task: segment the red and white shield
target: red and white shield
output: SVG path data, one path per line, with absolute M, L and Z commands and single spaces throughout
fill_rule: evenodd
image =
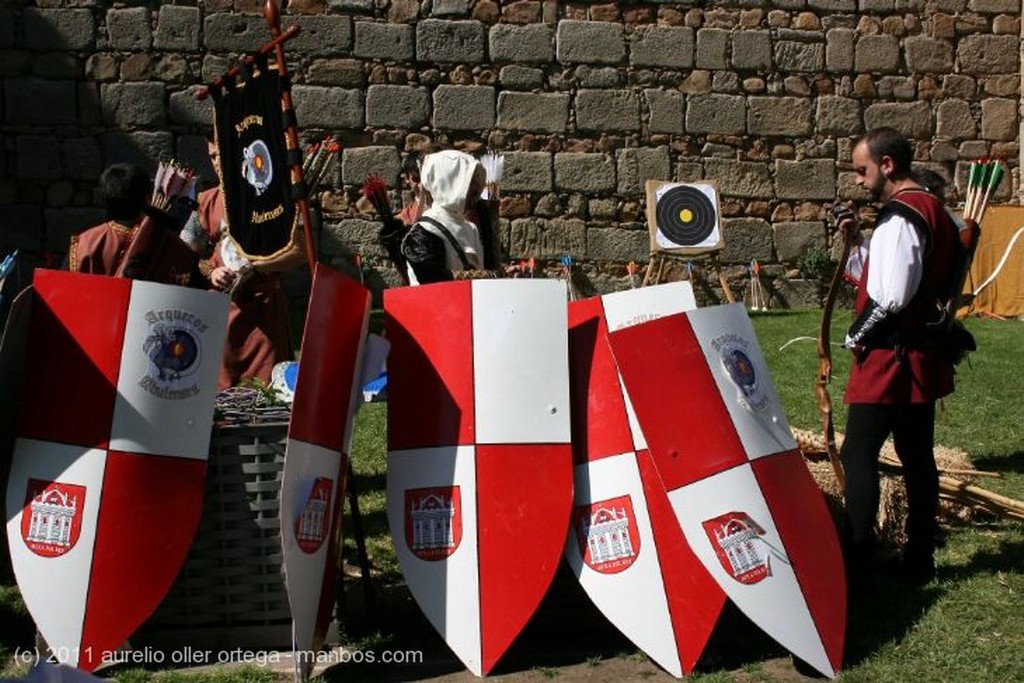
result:
M 840 667 L 845 631 L 846 609 L 845 575 L 834 526 L 822 495 L 796 447 L 744 307 L 734 304 L 669 316 L 609 334 L 614 356 L 673 508 L 689 544 L 727 595 L 747 616 L 781 644 L 827 676 L 834 676 Z
M 480 676 L 490 671 L 532 615 L 554 577 L 570 521 L 572 494 L 565 283 L 560 281 L 523 279 L 464 281 L 385 291 L 386 330 L 392 347 L 389 363 L 389 403 L 388 518 L 398 558 L 410 590 L 427 617 L 469 669 Z
M 225 333 L 228 299 L 221 294 L 125 279 L 36 270 L 21 414 L 7 491 L 7 533 L 17 582 L 38 628 L 60 660 L 91 671 L 126 640 L 160 603 L 183 562 L 200 519 L 217 377 Z
M 607 337 L 609 328 L 614 330 L 696 307 L 689 283 L 684 282 L 626 291 L 569 304 L 569 331 L 576 513 L 564 554 L 584 589 L 605 616 L 658 664 L 677 677 L 690 672 L 701 655 L 726 598 L 687 543 L 647 449 L 647 445 L 617 371 Z M 586 531 L 581 523 L 586 515 L 598 521 Z M 594 563 L 595 553 L 609 559 Z
M 340 524 L 347 482 L 348 454 L 355 412 L 361 401 L 362 358 L 369 320 L 370 292 L 355 281 L 318 263 L 315 272 L 303 336 L 302 351 L 289 426 L 281 493 L 282 541 L 286 582 L 293 621 L 294 649 L 309 653 L 318 651 L 323 644 L 332 615 L 341 547 Z M 311 672 L 314 656 L 297 657 L 299 675 L 306 677 Z

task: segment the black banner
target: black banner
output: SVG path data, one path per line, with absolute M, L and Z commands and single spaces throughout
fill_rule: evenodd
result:
M 210 88 L 215 104 L 215 125 L 221 165 L 221 183 L 229 232 L 246 257 L 257 260 L 278 254 L 292 245 L 296 220 L 282 111 L 282 81 L 276 69 L 268 67 L 267 55 L 256 55 L 253 62 L 242 69 L 238 77 L 224 79 L 223 86 Z

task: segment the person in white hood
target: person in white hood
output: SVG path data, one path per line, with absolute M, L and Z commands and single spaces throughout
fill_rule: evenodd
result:
M 421 182 L 428 207 L 402 241 L 401 250 L 406 262 L 411 285 L 453 280 L 455 271 L 481 269 L 485 267 L 483 245 L 478 227 L 466 217 L 466 206 L 475 207 L 486 182 L 486 173 L 481 163 L 470 155 L 454 150 L 445 150 L 425 156 L 421 170 Z

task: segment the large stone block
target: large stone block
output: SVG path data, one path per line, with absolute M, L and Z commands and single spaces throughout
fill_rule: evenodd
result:
M 948 99 L 939 103 L 936 112 L 936 133 L 937 137 L 948 140 L 974 139 L 977 131 L 975 121 L 971 112 L 970 102 L 959 99 Z
M 653 148 L 646 147 L 621 149 L 616 151 L 618 177 L 617 190 L 618 194 L 642 194 L 645 190 L 645 184 L 647 180 L 669 181 L 672 177 L 672 172 L 670 155 L 668 146 L 661 146 Z
M 611 89 L 620 87 L 622 84 L 622 76 L 618 68 L 612 67 L 594 67 L 586 65 L 579 65 L 575 70 L 576 83 L 579 88 L 597 89 Z
M 696 38 L 696 47 L 695 64 L 697 69 L 718 70 L 727 68 L 727 57 L 730 31 L 711 27 L 698 30 Z
M 98 179 L 103 169 L 102 151 L 98 140 L 94 137 L 82 137 L 78 138 L 67 138 L 62 141 L 63 156 L 65 161 L 65 175 L 72 180 L 82 180 L 93 181 Z
M 16 173 L 18 178 L 32 180 L 56 180 L 62 177 L 58 139 L 52 136 L 23 135 L 16 138 Z
M 686 69 L 692 68 L 694 64 L 694 53 L 695 41 L 693 29 L 689 27 L 649 26 L 640 26 L 631 34 L 629 42 L 630 62 L 633 67 L 644 67 Z
M 580 90 L 577 94 L 575 103 L 577 129 L 585 131 L 638 131 L 640 124 L 639 101 L 631 90 Z
M 779 261 L 785 263 L 793 263 L 811 249 L 816 247 L 823 250 L 826 248 L 825 229 L 824 224 L 819 221 L 801 221 L 799 222 L 785 222 L 777 223 L 773 226 L 776 254 Z
M 557 26 L 557 60 L 562 63 L 581 63 L 618 64 L 625 58 L 625 47 L 624 28 L 622 24 L 609 22 L 591 21 L 561 20 Z
M 957 54 L 961 73 L 972 75 L 983 74 L 1002 74 L 1017 73 L 1020 61 L 1020 37 L 1005 35 L 970 35 L 962 38 L 958 45 Z
M 295 21 L 301 28 L 300 33 L 288 43 L 288 49 L 310 56 L 316 57 L 335 56 L 350 53 L 352 45 L 352 19 L 347 16 L 326 15 L 298 16 Z
M 162 126 L 166 118 L 166 87 L 160 83 L 141 82 L 139 83 L 123 83 L 101 84 L 100 88 L 101 108 L 104 123 L 121 127 L 146 126 Z
M 524 257 L 557 258 L 567 254 L 572 255 L 578 259 L 586 256 L 587 240 L 585 221 L 574 219 L 558 219 L 548 220 L 536 218 L 526 218 L 511 221 L 510 253 Z
M 615 163 L 610 156 L 600 153 L 559 153 L 554 155 L 555 191 L 599 193 L 614 191 L 616 182 Z
M 362 90 L 312 86 L 293 86 L 293 92 L 296 117 L 302 127 L 344 128 L 362 128 L 364 124 L 364 96 Z
M 899 42 L 895 35 L 861 35 L 856 43 L 855 62 L 855 70 L 861 73 L 888 73 L 896 71 L 899 65 L 900 57 Z
M 817 160 L 807 159 L 800 161 L 780 160 L 775 160 L 776 195 L 779 199 L 828 200 L 834 199 L 836 195 L 836 173 L 835 162 L 827 159 Z
M 499 82 L 505 89 L 512 90 L 535 90 L 543 87 L 545 77 L 543 70 L 536 68 L 525 67 L 514 65 L 508 65 L 501 68 L 499 75 Z
M 650 114 L 648 129 L 650 133 L 682 134 L 684 130 L 684 95 L 676 90 L 666 90 L 646 89 L 644 95 Z
M 952 72 L 954 64 L 952 44 L 946 40 L 931 38 L 927 36 L 920 35 L 906 38 L 904 43 L 908 70 L 913 73 L 940 73 L 944 74 Z
M 650 252 L 650 239 L 648 231 L 625 229 L 621 227 L 590 227 L 586 232 L 587 250 L 587 259 L 592 260 L 625 263 L 629 262 L 642 263 L 648 260 Z M 638 282 L 642 273 L 637 275 Z
M 753 258 L 761 262 L 768 262 L 772 260 L 772 234 L 770 225 L 766 220 L 758 218 L 741 217 L 743 218 L 725 218 L 721 222 L 724 245 L 719 259 L 725 263 L 738 263 L 749 264 Z
M 974 12 L 992 14 L 1008 13 L 1013 14 L 1019 13 L 1021 10 L 1020 4 L 1015 0 L 969 0 L 967 7 Z
M 569 94 L 541 94 L 510 92 L 503 92 L 498 94 L 498 104 L 497 127 L 503 129 L 552 133 L 562 133 L 566 129 L 569 111 Z
M 851 98 L 829 95 L 823 95 L 818 98 L 817 105 L 817 112 L 815 118 L 817 130 L 819 134 L 839 137 L 857 135 L 863 131 L 863 123 L 861 105 L 859 101 Z
M 435 17 L 466 16 L 469 14 L 470 0 L 433 0 L 431 11 L 431 16 Z
M 366 78 L 361 61 L 354 59 L 321 59 L 312 61 L 306 71 L 306 83 L 312 85 L 326 85 L 347 88 L 361 88 L 365 86 Z
M 204 47 L 211 52 L 253 52 L 259 50 L 267 38 L 267 26 L 262 16 L 237 14 L 225 12 L 206 15 L 204 22 Z
M 200 100 L 195 97 L 201 86 L 193 86 L 187 89 L 170 94 L 168 111 L 170 122 L 175 123 L 202 126 L 212 125 L 214 108 L 212 98 L 208 97 Z
M 489 36 L 490 59 L 494 62 L 511 62 L 517 64 L 546 64 L 554 61 L 555 49 L 555 36 L 554 27 L 546 24 L 534 24 L 520 25 L 501 23 L 490 28 Z
M 857 34 L 856 29 L 836 28 L 827 31 L 825 56 L 826 68 L 829 72 L 843 72 L 852 70 L 854 66 L 855 42 Z
M 778 41 L 775 46 L 775 65 L 782 72 L 815 72 L 823 70 L 825 47 L 822 43 L 809 43 L 789 40 L 791 41 Z
M 412 26 L 405 24 L 382 23 L 366 21 L 355 22 L 355 43 L 354 52 L 355 56 L 361 59 L 378 59 L 390 61 L 405 62 L 413 60 L 415 55 L 414 36 L 414 31 Z
M 401 169 L 401 160 L 397 148 L 390 146 L 350 147 L 342 151 L 342 173 L 343 183 L 347 185 L 361 185 L 369 175 L 377 175 L 384 179 L 390 187 L 398 187 Z
M 982 113 L 981 138 L 988 140 L 1007 141 L 1016 139 L 1018 131 L 1018 105 L 1017 100 L 990 98 L 982 101 L 981 105 Z
M 428 90 L 420 87 L 391 85 L 372 85 L 367 89 L 366 102 L 366 121 L 369 126 L 413 129 L 428 124 L 430 117 L 430 98 Z
M 41 9 L 27 6 L 22 13 L 24 47 L 29 50 L 38 51 L 91 50 L 95 44 L 95 24 L 92 11 L 88 9 Z
M 105 167 L 113 163 L 129 163 L 136 164 L 146 169 L 150 174 L 154 173 L 158 162 L 172 158 L 174 151 L 174 135 L 165 131 L 128 133 L 117 131 L 103 134 L 101 140 Z
M 770 31 L 756 30 L 743 30 L 732 34 L 732 68 L 739 70 L 747 70 L 766 71 L 770 70 L 772 63 L 771 36 Z
M 712 134 L 741 135 L 745 134 L 746 118 L 746 100 L 741 96 L 717 94 L 689 96 L 685 118 L 687 132 L 691 134 Z
M 31 78 L 27 79 L 9 78 L 4 80 L 5 104 L 4 108 L 7 122 L 14 125 L 53 125 L 74 124 L 77 120 L 77 108 L 76 87 L 74 81 L 54 81 Z
M 810 134 L 812 129 L 812 105 L 810 99 L 798 97 L 749 97 L 747 105 L 747 132 L 752 135 L 804 136 Z
M 434 126 L 440 129 L 469 131 L 473 130 L 488 131 L 495 126 L 495 89 L 489 86 L 474 86 L 440 85 L 435 90 L 433 96 L 433 114 Z
M 152 44 L 152 33 L 150 25 L 150 9 L 145 7 L 137 7 L 125 9 L 110 9 L 106 15 L 107 39 L 109 47 L 118 50 L 148 50 Z
M 425 19 L 416 24 L 416 52 L 418 61 L 425 62 L 454 63 L 464 63 L 473 64 L 483 62 L 485 58 L 486 32 L 484 26 L 479 22 L 470 20 L 462 21 L 454 21 L 435 19 Z
M 914 139 L 926 139 L 932 136 L 932 113 L 928 102 L 896 103 L 883 102 L 870 105 L 865 111 L 864 117 L 865 125 L 868 130 L 883 126 L 889 126 Z
M 513 152 L 504 154 L 505 162 L 503 179 L 501 185 L 503 191 L 514 192 L 550 192 L 553 188 L 552 155 L 546 152 Z
M 729 159 L 708 158 L 704 160 L 704 179 L 716 181 L 722 195 L 745 198 L 770 198 L 773 194 L 773 187 L 768 165 L 764 162 L 744 161 Z
M 857 0 L 808 0 L 807 7 L 813 10 L 823 10 L 831 12 L 855 12 L 857 8 Z
M 341 255 L 350 256 L 360 253 L 363 257 L 378 258 L 386 257 L 386 253 L 379 243 L 378 235 L 381 227 L 379 222 L 360 219 L 346 219 L 336 223 L 325 223 L 323 233 L 324 237 L 323 252 L 329 255 Z
M 164 4 L 160 8 L 158 16 L 156 33 L 154 37 L 154 47 L 159 50 L 194 52 L 199 50 L 199 31 L 201 23 L 201 14 L 199 8 Z

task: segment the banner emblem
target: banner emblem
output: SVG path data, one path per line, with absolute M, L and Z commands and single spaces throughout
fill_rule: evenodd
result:
M 731 381 L 741 392 L 740 402 L 753 411 L 760 411 L 769 406 L 770 398 L 759 381 L 755 366 L 747 352 L 747 340 L 735 334 L 726 334 L 714 339 L 711 343 L 712 347 L 719 353 L 722 366 Z
M 244 177 L 254 189 L 257 196 L 261 196 L 273 180 L 273 165 L 269 149 L 262 139 L 257 139 L 244 148 L 242 171 Z
M 734 579 L 745 584 L 754 584 L 771 575 L 769 548 L 762 538 L 766 531 L 745 513 L 739 512 L 730 512 L 702 523 L 704 529 L 715 550 L 717 556 L 722 566 Z
M 436 561 L 441 560 L 453 554 L 459 546 L 462 536 L 462 515 L 461 494 L 459 486 L 411 489 L 405 491 L 405 534 L 408 547 L 418 557 L 427 561 Z
M 576 507 L 573 514 L 573 522 L 581 553 L 586 564 L 596 571 L 605 574 L 616 574 L 628 568 L 637 560 L 640 549 L 640 539 L 630 495 L 627 495 Z
M 331 479 L 324 477 L 317 477 L 300 515 L 295 522 L 295 531 L 297 544 L 301 550 L 308 554 L 316 552 L 322 545 L 327 535 L 331 519 L 331 506 L 333 483 Z
M 35 554 L 44 557 L 58 557 L 70 551 L 78 541 L 81 529 L 86 492 L 85 486 L 29 478 L 27 487 L 26 499 L 21 522 L 21 534 L 26 546 Z

